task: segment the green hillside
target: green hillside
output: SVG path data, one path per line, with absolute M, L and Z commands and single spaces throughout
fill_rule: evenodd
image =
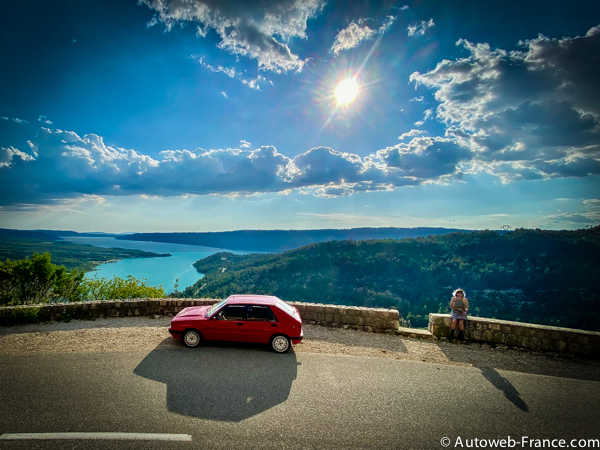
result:
M 307 246 L 279 254 L 235 256 L 229 253 L 218 253 L 197 262 L 195 266 L 205 277 L 181 294 L 188 297 L 223 297 L 235 293 L 274 294 L 286 300 L 364 306 L 397 308 L 403 317 L 411 321 L 413 326 L 425 326 L 429 312 L 447 312 L 452 289 L 459 287 L 464 288 L 471 303 L 471 314 L 480 316 L 595 330 L 600 330 L 600 305 L 597 278 L 600 267 L 600 227 L 574 231 L 553 231 L 518 229 L 507 233 L 488 231 L 440 235 L 423 238 L 326 242 Z
M 64 266 L 69 271 L 76 269 L 86 271 L 92 270 L 96 265 L 109 261 L 127 258 L 170 256 L 166 254 L 160 254 L 132 249 L 105 248 L 59 240 L 11 238 L 0 238 L 0 261 L 10 260 L 21 260 L 31 256 L 35 253 L 43 254 L 47 252 L 51 254 L 53 263 Z

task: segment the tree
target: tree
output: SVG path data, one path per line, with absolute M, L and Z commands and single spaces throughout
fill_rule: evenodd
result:
M 9 259 L 0 263 L 0 305 L 5 306 L 41 304 L 51 302 L 66 302 L 96 300 L 140 298 L 161 298 L 167 296 L 162 286 L 157 287 L 149 286 L 146 280 L 137 279 L 130 275 L 125 279 L 115 277 L 109 280 L 105 279 L 86 279 L 83 272 L 75 271 L 67 272 L 64 266 L 58 266 L 51 263 L 51 256 L 48 252 L 42 255 L 35 253 L 31 259 L 13 261 Z
M 64 266 L 58 266 L 51 263 L 51 255 L 47 253 L 41 254 L 36 253 L 30 258 L 15 261 L 7 260 L 0 264 L 0 279 L 2 286 L 0 293 L 0 305 L 21 305 L 47 303 L 53 300 L 72 301 L 78 298 L 79 290 L 84 274 L 75 270 L 68 274 Z

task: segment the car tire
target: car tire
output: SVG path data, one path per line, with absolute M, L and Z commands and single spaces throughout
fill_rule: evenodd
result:
M 190 348 L 194 348 L 199 346 L 202 341 L 202 335 L 197 330 L 191 329 L 185 331 L 182 336 L 182 340 L 185 345 Z
M 285 353 L 289 351 L 292 345 L 290 339 L 286 336 L 282 334 L 278 334 L 271 337 L 270 341 L 270 345 L 272 350 L 277 353 Z

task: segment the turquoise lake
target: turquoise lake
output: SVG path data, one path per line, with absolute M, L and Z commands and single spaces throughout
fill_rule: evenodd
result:
M 248 254 L 248 252 L 190 245 L 137 241 L 118 240 L 111 237 L 70 237 L 62 239 L 79 244 L 87 244 L 99 247 L 109 247 L 141 250 L 158 253 L 171 253 L 171 257 L 126 259 L 111 263 L 104 263 L 97 267 L 94 271 L 86 273 L 86 277 L 91 278 L 95 277 L 111 279 L 115 276 L 122 278 L 132 275 L 136 278 L 146 279 L 151 286 L 157 286 L 162 285 L 166 293 L 170 293 L 173 289 L 177 279 L 179 279 L 179 290 L 192 285 L 198 280 L 202 278 L 203 274 L 198 273 L 192 264 L 198 260 L 219 252 L 225 251 L 236 254 Z

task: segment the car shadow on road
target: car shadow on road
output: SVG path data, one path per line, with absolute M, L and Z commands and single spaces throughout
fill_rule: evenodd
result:
M 133 371 L 137 375 L 166 384 L 167 392 L 166 404 L 169 411 L 187 416 L 222 421 L 238 422 L 263 412 L 283 402 L 288 398 L 293 382 L 296 378 L 299 363 L 293 350 L 285 354 L 276 354 L 268 351 L 263 347 L 240 344 L 214 343 L 194 349 L 184 348 L 173 348 L 171 339 L 167 339 L 147 355 Z

